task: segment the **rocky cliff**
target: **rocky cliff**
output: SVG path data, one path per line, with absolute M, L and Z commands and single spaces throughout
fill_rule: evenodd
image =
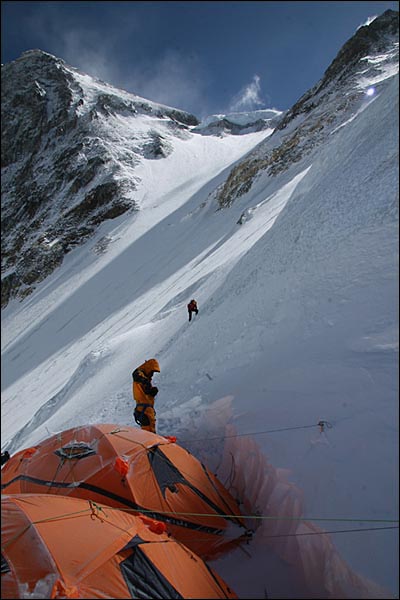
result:
M 173 150 L 172 138 L 184 136 L 190 126 L 198 125 L 196 117 L 183 111 L 153 103 L 94 79 L 69 66 L 62 60 L 39 50 L 24 52 L 20 58 L 2 67 L 2 304 L 6 305 L 11 297 L 23 298 L 62 262 L 66 253 L 89 238 L 104 221 L 138 209 L 134 194 L 138 181 L 134 167 L 143 159 L 152 160 L 162 159 Z

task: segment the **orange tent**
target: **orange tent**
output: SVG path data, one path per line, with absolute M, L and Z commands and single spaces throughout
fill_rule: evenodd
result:
M 59 494 L 89 499 L 115 507 L 142 513 L 165 523 L 170 533 L 204 559 L 210 559 L 250 538 L 237 503 L 221 483 L 205 466 L 186 450 L 167 438 L 133 427 L 120 427 L 109 424 L 97 424 L 74 428 L 50 437 L 33 448 L 26 449 L 12 456 L 2 469 L 2 490 L 8 493 L 42 493 Z
M 109 598 L 237 598 L 222 579 L 195 554 L 166 534 L 156 532 L 160 523 L 86 500 L 61 496 L 37 494 L 2 495 L 1 506 L 2 553 L 1 599 L 36 598 L 79 598 L 86 599 Z

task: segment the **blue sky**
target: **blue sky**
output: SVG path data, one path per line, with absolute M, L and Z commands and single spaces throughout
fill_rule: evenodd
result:
M 103 1 L 31 1 L 2 1 L 2 64 L 16 59 L 26 50 L 38 48 L 65 60 L 69 64 L 120 88 L 152 100 L 189 111 L 200 117 L 212 114 L 268 108 L 287 110 L 311 87 L 319 80 L 342 46 L 370 17 L 378 16 L 388 9 L 398 10 L 398 2 L 328 1 L 324 2 L 204 1 L 199 2 Z

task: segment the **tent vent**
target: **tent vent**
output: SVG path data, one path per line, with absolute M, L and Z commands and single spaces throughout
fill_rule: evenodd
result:
M 78 459 L 95 454 L 97 453 L 91 446 L 84 442 L 74 442 L 62 447 L 55 451 L 55 454 L 65 459 Z

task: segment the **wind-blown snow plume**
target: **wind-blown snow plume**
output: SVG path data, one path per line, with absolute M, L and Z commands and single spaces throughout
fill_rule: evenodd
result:
M 261 98 L 261 89 L 260 78 L 258 75 L 254 75 L 252 81 L 248 84 L 235 96 L 230 105 L 230 112 L 243 111 L 250 111 L 262 106 L 264 102 Z

